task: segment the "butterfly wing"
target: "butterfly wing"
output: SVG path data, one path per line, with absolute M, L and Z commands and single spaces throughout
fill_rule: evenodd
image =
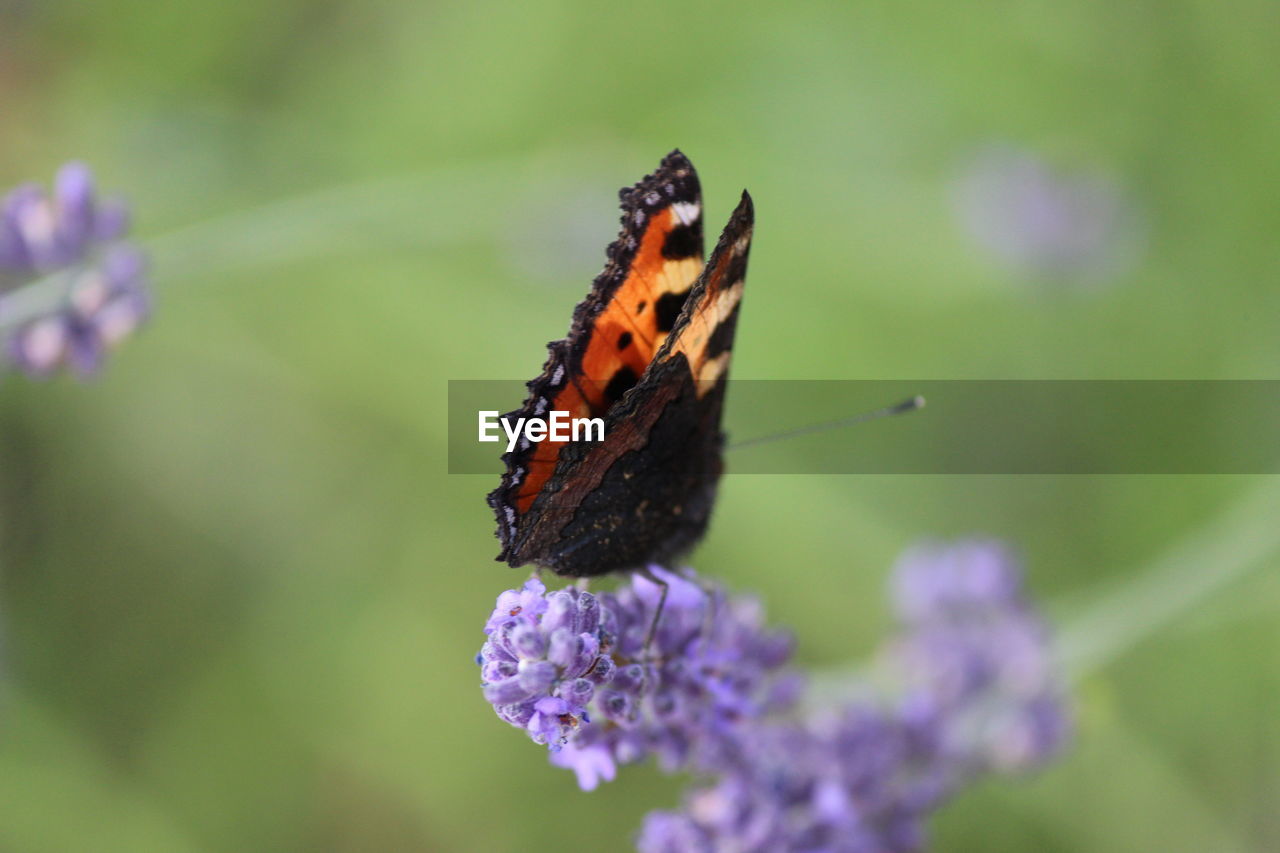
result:
M 675 150 L 664 159 L 657 170 L 632 187 L 621 190 L 622 228 L 616 241 L 607 248 L 607 262 L 584 301 L 576 307 L 568 337 L 549 345 L 549 354 L 541 375 L 528 384 L 529 394 L 521 409 L 508 414 L 507 418 L 539 418 L 549 411 L 567 411 L 571 417 L 603 417 L 641 377 L 674 326 L 704 262 L 700 187 L 694 167 L 683 154 Z M 498 488 L 487 499 L 496 512 L 503 552 L 498 559 L 507 559 L 528 512 L 554 472 L 565 442 L 546 441 L 536 444 L 525 442 L 503 457 L 507 469 Z
M 606 413 L 604 442 L 570 442 L 559 451 L 556 467 L 522 521 L 522 526 L 502 557 L 515 566 L 531 561 L 567 575 L 586 576 L 668 562 L 689 549 L 705 534 L 722 466 L 723 435 L 720 426 L 730 357 L 754 224 L 751 199 L 745 192 L 708 263 L 690 291 L 670 330 L 637 383 Z

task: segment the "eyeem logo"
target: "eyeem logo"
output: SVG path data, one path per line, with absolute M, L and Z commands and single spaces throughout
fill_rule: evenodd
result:
M 497 432 L 499 425 L 507 437 L 507 452 L 514 450 L 518 442 L 523 450 L 532 442 L 548 440 L 559 442 L 584 440 L 589 441 L 603 441 L 605 432 L 603 418 L 572 418 L 570 412 L 562 410 L 552 410 L 547 417 L 517 418 L 513 423 L 509 418 L 499 417 L 498 410 L 480 410 L 478 414 L 478 441 L 483 442 L 498 442 L 502 439 Z

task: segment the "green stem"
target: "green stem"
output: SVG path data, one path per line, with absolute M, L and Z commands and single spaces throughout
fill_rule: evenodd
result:
M 480 225 L 494 217 L 494 200 L 510 195 L 515 169 L 509 164 L 487 164 L 483 167 L 466 167 L 366 181 L 322 189 L 239 212 L 211 218 L 144 240 L 152 265 L 167 283 L 194 276 L 214 276 L 264 265 L 298 261 L 369 245 L 408 244 L 417 247 L 459 244 L 481 230 Z M 0 335 L 63 306 L 74 272 L 62 270 L 0 295 Z
M 1280 507 L 1280 477 L 1267 477 L 1217 519 L 1203 527 L 1142 570 L 1112 585 L 1068 620 L 1059 638 L 1059 651 L 1070 675 L 1078 680 L 1099 669 L 1175 621 L 1217 591 L 1259 569 L 1280 563 L 1280 525 L 1276 521 Z
M 0 336 L 38 317 L 46 315 L 56 310 L 66 302 L 71 286 L 80 270 L 78 266 L 56 272 L 0 295 Z

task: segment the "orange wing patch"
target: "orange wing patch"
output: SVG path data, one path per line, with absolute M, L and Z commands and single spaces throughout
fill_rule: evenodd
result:
M 530 447 L 521 446 L 521 450 L 533 450 L 526 462 L 527 468 L 515 481 L 521 488 L 514 498 L 519 513 L 525 513 L 554 470 L 560 450 L 565 443 L 548 439 Z M 568 411 L 573 418 L 596 416 L 589 402 L 583 397 L 575 383 L 569 381 L 548 406 L 548 410 Z M 535 411 L 535 416 L 545 413 Z
M 696 247 L 684 245 L 685 240 L 672 249 L 672 236 L 677 230 L 699 227 L 700 220 L 695 212 L 693 223 L 683 223 L 670 205 L 649 216 L 626 277 L 596 319 L 582 359 L 578 387 L 596 416 L 603 415 L 641 376 L 666 338 L 703 266 L 700 230 Z M 692 250 L 693 254 L 671 257 L 672 252 Z

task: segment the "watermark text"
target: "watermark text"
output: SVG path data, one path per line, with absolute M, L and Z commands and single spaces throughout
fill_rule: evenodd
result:
M 500 442 L 499 427 L 507 439 L 507 452 L 512 452 L 519 443 L 523 449 L 531 442 L 541 442 L 547 440 L 558 442 L 575 441 L 603 441 L 605 432 L 603 418 L 574 418 L 569 411 L 553 410 L 543 417 L 517 418 L 513 420 L 499 415 L 498 410 L 479 410 L 478 415 L 478 441 L 483 442 Z

